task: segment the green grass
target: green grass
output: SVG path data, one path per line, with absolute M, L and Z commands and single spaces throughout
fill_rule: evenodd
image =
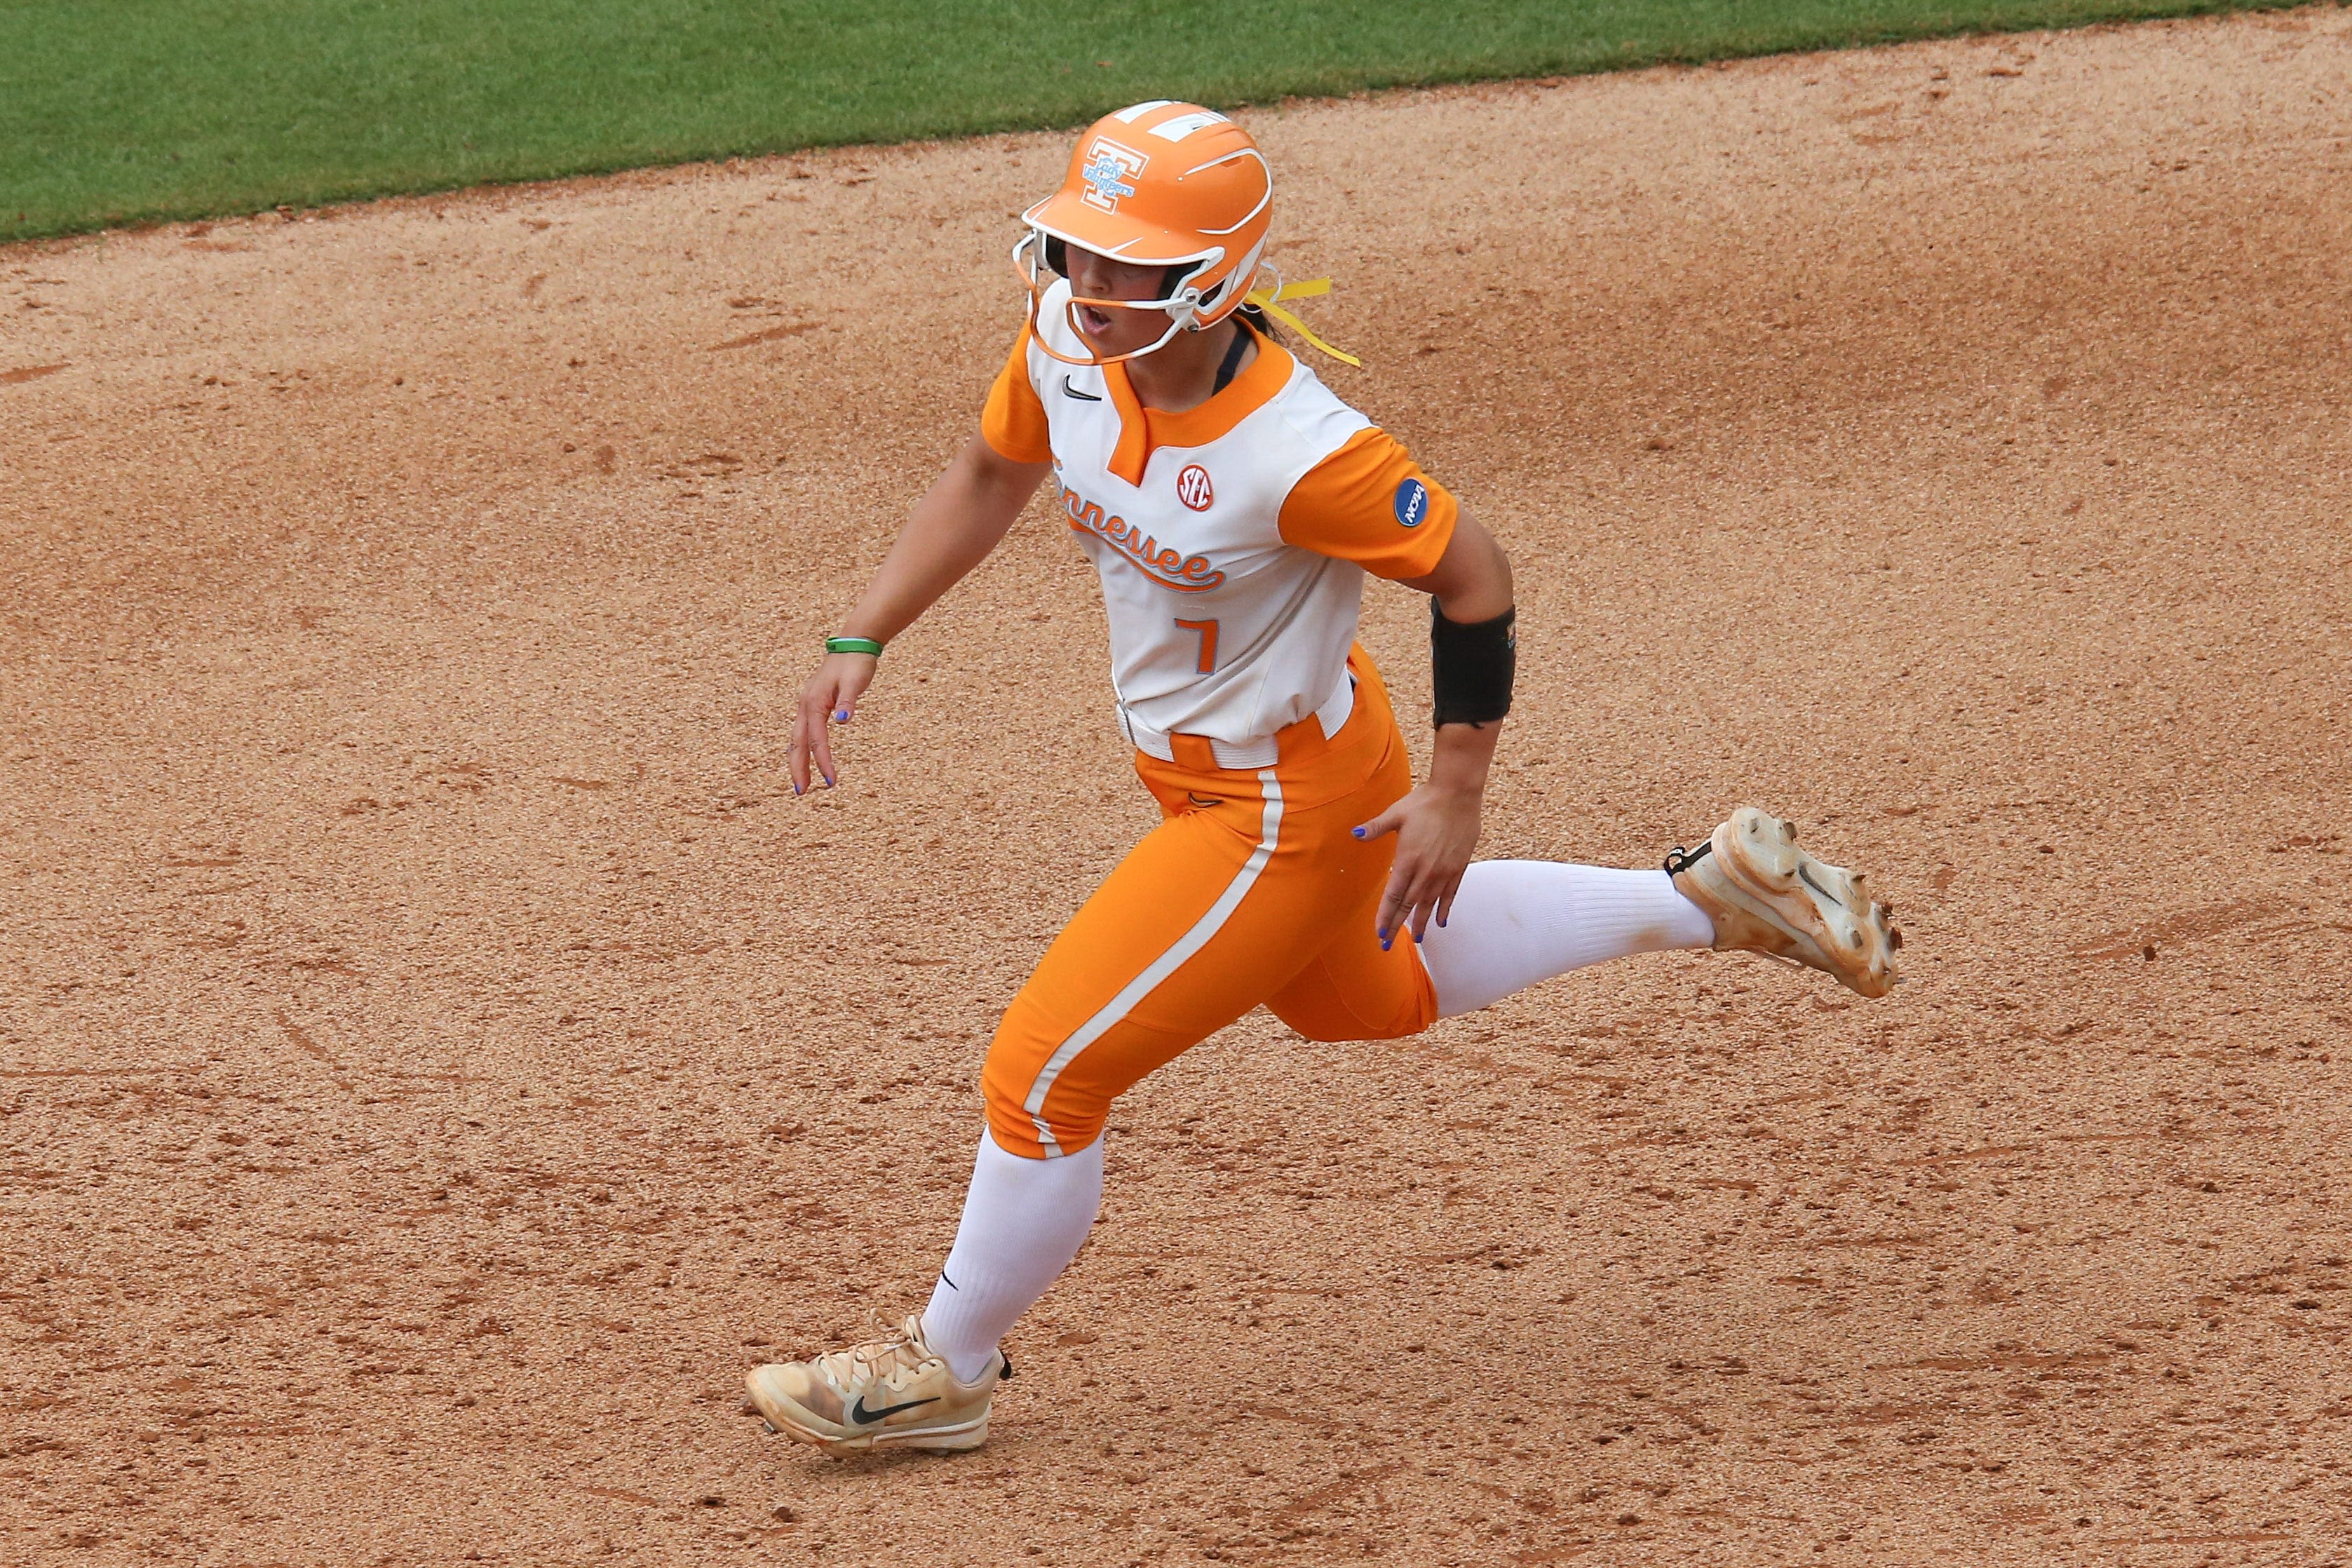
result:
M 1406 84 L 1586 71 L 1643 64 L 2234 8 L 2231 0 L 0 0 L 0 240 L 356 198 L 820 145 L 1069 125 L 1140 97 L 1181 97 L 1223 104 Z

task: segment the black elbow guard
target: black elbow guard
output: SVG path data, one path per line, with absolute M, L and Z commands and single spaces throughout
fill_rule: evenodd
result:
M 1448 620 L 1433 596 L 1432 646 L 1435 725 L 1457 723 L 1483 724 L 1502 720 L 1510 710 L 1516 666 L 1515 610 L 1484 622 L 1464 625 Z

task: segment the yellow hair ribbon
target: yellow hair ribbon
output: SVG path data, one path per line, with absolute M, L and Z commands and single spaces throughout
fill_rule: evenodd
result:
M 1339 361 L 1360 369 L 1361 360 L 1326 342 L 1295 314 L 1280 307 L 1279 300 L 1322 296 L 1332 290 L 1329 278 L 1282 283 L 1276 289 L 1257 289 L 1245 295 L 1245 302 L 1259 309 L 1297 333 L 1316 349 Z

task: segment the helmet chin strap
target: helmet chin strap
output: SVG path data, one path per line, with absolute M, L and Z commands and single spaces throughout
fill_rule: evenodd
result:
M 1040 335 L 1034 341 L 1049 356 L 1067 363 L 1103 366 L 1144 357 L 1164 347 L 1189 328 L 1182 321 L 1177 320 L 1171 310 L 1170 323 L 1166 331 L 1149 345 L 1115 355 L 1095 354 L 1089 358 L 1078 359 L 1059 353 Z M 1082 343 L 1091 344 L 1076 317 L 1081 302 L 1074 300 L 1066 304 L 1066 319 Z M 1034 319 L 1034 307 L 1033 303 L 1033 327 Z

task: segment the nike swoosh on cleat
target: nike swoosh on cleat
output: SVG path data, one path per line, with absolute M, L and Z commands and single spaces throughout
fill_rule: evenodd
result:
M 861 1394 L 848 1414 L 852 1423 L 862 1425 L 877 1422 L 892 1415 L 937 1401 L 939 1396 L 887 1406 L 877 1410 L 870 1410 L 866 1406 Z
M 1079 400 L 1099 402 L 1105 400 L 1099 395 L 1084 393 L 1074 388 L 1068 376 L 1065 375 L 1062 379 L 1062 390 L 1066 396 Z

